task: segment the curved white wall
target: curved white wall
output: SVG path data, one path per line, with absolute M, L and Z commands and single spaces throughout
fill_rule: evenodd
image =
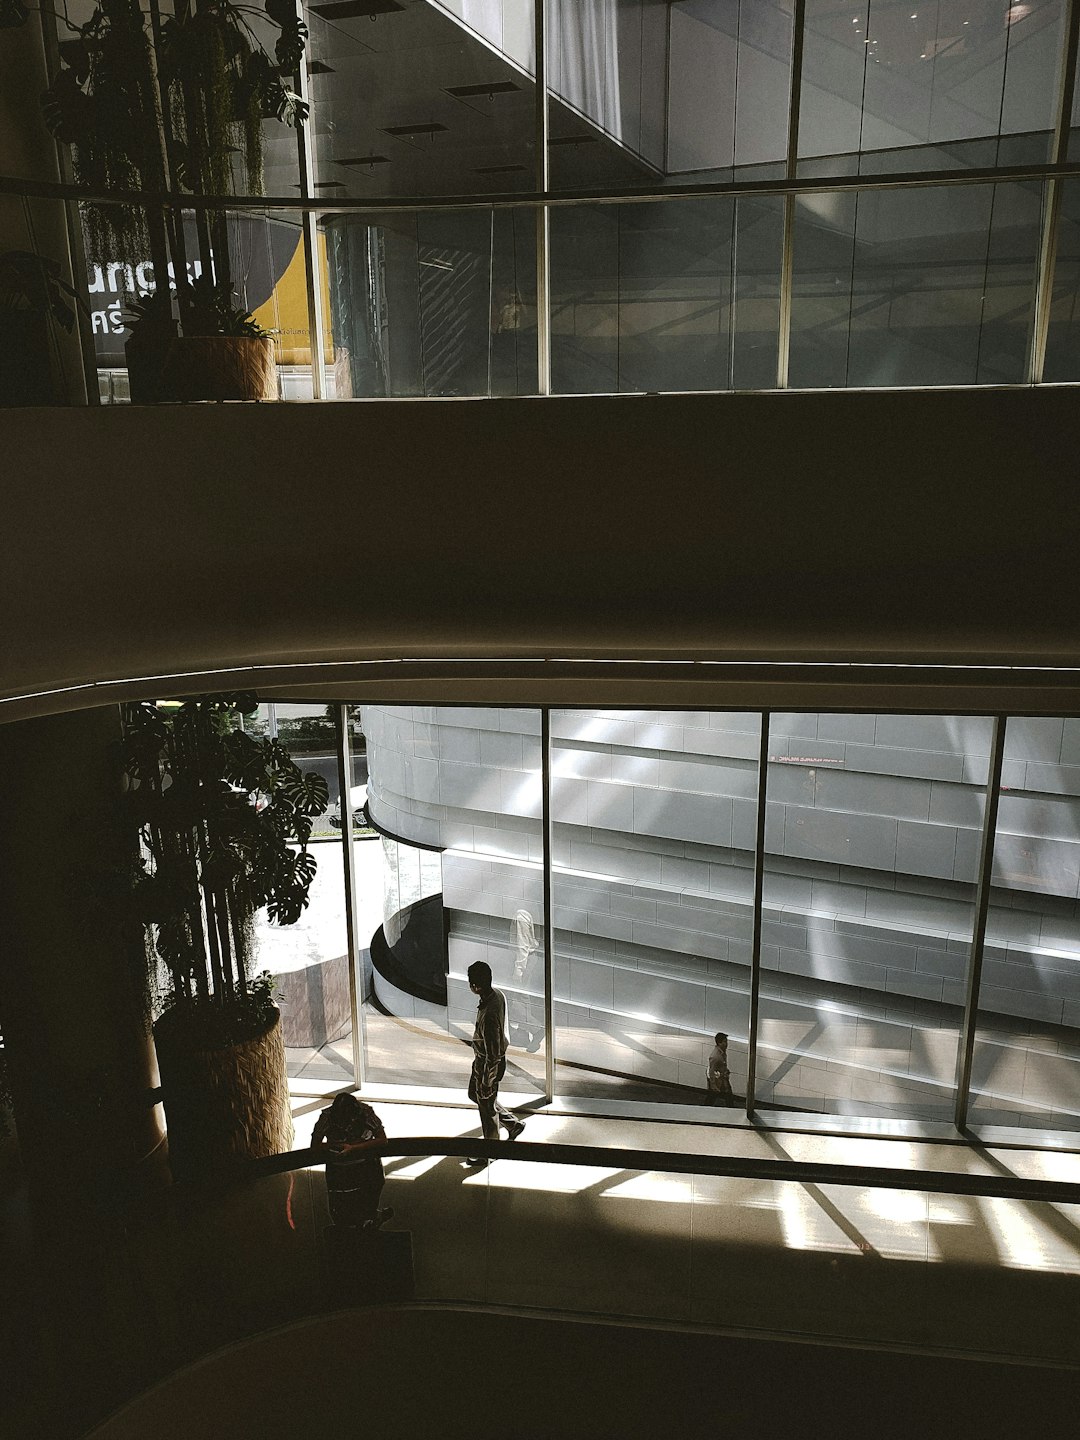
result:
M 933 1115 L 946 1105 L 954 1081 L 955 1039 L 963 998 L 992 724 L 988 717 L 774 715 L 771 730 L 763 950 L 767 997 L 762 1042 L 785 1057 L 784 1072 L 763 1096 L 785 1104 Z M 736 1089 L 744 1078 L 752 921 L 752 873 L 759 738 L 757 715 L 689 712 L 553 712 L 554 920 L 557 933 L 554 1007 L 562 1057 L 699 1087 L 710 1033 L 729 1030 Z M 444 900 L 451 915 L 450 1018 L 464 1024 L 472 1013 L 463 970 L 475 958 L 488 958 L 499 983 L 513 990 L 513 918 L 523 905 L 539 920 L 541 901 L 539 712 L 457 707 L 365 707 L 372 813 L 381 825 L 408 839 L 444 847 Z M 986 949 L 982 1005 L 999 1016 L 1069 1027 L 1080 1023 L 1080 973 L 1067 948 L 1080 940 L 1075 904 L 1080 878 L 1080 721 L 1019 721 L 1027 751 L 1054 759 L 1006 762 L 996 872 L 1020 911 L 1024 906 L 1023 865 L 1030 871 L 1031 916 L 996 917 Z M 850 1024 L 849 1052 L 831 1062 L 839 1082 L 801 1041 L 821 1003 Z M 1036 941 L 1047 876 L 1054 876 L 1056 943 Z M 636 1044 L 613 1053 L 630 1026 Z

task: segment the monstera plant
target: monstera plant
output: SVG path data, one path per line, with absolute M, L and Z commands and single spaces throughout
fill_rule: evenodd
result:
M 265 907 L 272 923 L 289 924 L 301 917 L 317 866 L 308 846 L 313 820 L 327 809 L 328 785 L 318 774 L 301 772 L 278 740 L 254 738 L 243 730 L 240 718 L 257 708 L 252 694 L 226 694 L 167 704 L 140 702 L 125 709 L 124 761 L 129 818 L 140 836 L 143 862 L 135 887 L 136 907 L 145 927 L 151 961 L 161 979 L 160 1014 L 154 1026 L 174 1174 L 193 1175 L 215 1170 L 230 1161 L 288 1149 L 291 1133 L 284 1051 L 271 976 L 254 976 L 256 912 Z

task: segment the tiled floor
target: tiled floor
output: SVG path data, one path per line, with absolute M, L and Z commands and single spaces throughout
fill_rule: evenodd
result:
M 471 1172 L 451 1157 L 388 1158 L 384 1201 L 396 1209 L 391 1228 L 411 1231 L 418 1299 L 691 1324 L 727 1334 L 766 1335 L 995 1357 L 1080 1368 L 1080 1207 L 858 1187 L 622 1170 L 616 1166 L 558 1165 L 528 1155 L 535 1141 L 972 1173 L 1000 1173 L 1080 1181 L 1080 1155 L 872 1138 L 763 1132 L 742 1124 L 675 1123 L 540 1111 L 532 1114 L 511 1158 Z M 56 1440 L 77 1433 L 46 1412 L 38 1430 L 26 1419 L 40 1410 L 39 1389 L 91 1419 L 180 1365 L 242 1336 L 339 1306 L 343 1279 L 326 1266 L 326 1183 L 319 1167 L 222 1190 L 151 1187 L 138 1197 L 101 1197 L 66 1212 L 43 1246 L 14 1202 L 0 1213 L 0 1239 L 27 1272 L 22 1304 L 0 1294 L 0 1318 L 19 1339 L 22 1434 Z M 390 1137 L 465 1137 L 479 1134 L 475 1109 L 467 1104 L 426 1105 L 374 1098 Z M 312 1069 L 293 1079 L 296 1145 L 304 1145 L 329 1089 Z
M 413 1230 L 419 1295 L 431 1299 L 465 1298 L 567 1311 L 661 1317 L 723 1326 L 1080 1361 L 1080 1331 L 1066 1316 L 1080 1298 L 1080 1207 L 887 1189 L 635 1172 L 527 1161 L 529 1142 L 540 1141 L 965 1173 L 1000 1174 L 1080 1182 L 1080 1155 L 848 1137 L 759 1132 L 745 1127 L 719 1127 L 536 1113 L 515 1148 L 522 1160 L 500 1160 L 474 1174 L 450 1158 L 388 1159 L 386 1199 L 396 1209 L 395 1225 Z M 389 1136 L 458 1136 L 479 1134 L 473 1108 L 427 1107 L 376 1102 Z M 964 1303 L 968 1287 L 995 1298 L 995 1307 Z M 297 1116 L 298 1145 L 317 1111 Z M 944 1327 L 932 1306 L 951 1296 Z

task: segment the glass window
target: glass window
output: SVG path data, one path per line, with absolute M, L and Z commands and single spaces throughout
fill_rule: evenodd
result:
M 1080 70 L 1074 79 L 1074 88 L 1069 119 L 1069 126 L 1067 152 L 1067 160 L 1075 162 L 1080 154 Z
M 236 211 L 211 218 L 204 212 L 187 212 L 171 234 L 166 278 L 174 322 L 178 315 L 177 275 L 195 283 L 209 276 L 229 288 L 231 309 L 250 316 L 273 341 L 273 367 L 267 386 L 276 399 L 311 399 L 311 345 L 303 229 L 298 212 Z M 161 347 L 162 333 L 138 318 L 138 308 L 158 292 L 160 282 L 144 227 L 126 225 L 120 233 L 91 216 L 87 234 L 88 301 L 102 399 L 104 403 L 180 397 L 185 384 L 202 384 L 214 371 L 203 348 L 190 360 L 186 348 Z M 144 393 L 148 374 L 167 388 L 165 395 Z M 129 341 L 136 335 L 135 382 L 129 374 Z M 186 395 L 181 398 L 214 398 L 206 394 Z M 184 266 L 179 270 L 175 256 L 184 255 Z M 324 304 L 324 323 L 329 321 L 329 310 Z
M 799 154 L 804 160 L 827 156 L 853 164 L 860 155 L 863 171 L 945 169 L 1047 161 L 1050 153 L 1063 40 L 1064 4 L 1059 0 L 1007 5 L 991 0 L 935 0 L 902 6 L 890 0 L 862 0 L 843 9 L 825 0 L 807 0 L 801 89 Z M 802 173 L 821 173 L 810 164 Z
M 601 710 L 552 712 L 553 894 L 556 954 L 553 1004 L 558 1091 L 565 1094 L 675 1103 L 736 1102 L 745 1095 L 760 717 L 756 714 Z M 714 1063 L 715 1089 L 707 1090 L 707 1070 L 720 1033 L 731 1085 L 721 1085 L 723 1063 Z
M 1080 183 L 1074 180 L 1061 181 L 1061 200 L 1059 212 L 1052 298 L 1043 378 L 1047 383 L 1080 380 Z
M 518 395 L 536 392 L 535 213 L 524 208 L 462 210 L 374 216 L 335 216 L 325 220 L 335 393 L 338 397 Z
M 277 977 L 289 1075 L 304 1088 L 320 1091 L 353 1083 L 353 1044 L 344 879 L 341 849 L 340 808 L 334 703 L 263 703 L 244 725 L 252 734 L 277 737 L 303 771 L 314 771 L 326 780 L 332 802 L 326 814 L 315 821 L 310 847 L 318 866 L 303 913 L 296 923 L 282 928 L 270 924 L 265 909 L 256 913 L 257 969 L 268 969 Z
M 804 195 L 797 198 L 794 246 L 790 382 L 794 387 L 931 385 L 1022 382 L 1026 375 L 1027 351 L 1033 308 L 1041 210 L 1041 185 L 1001 184 Z
M 992 722 L 987 718 L 886 715 L 775 714 L 770 723 L 756 1105 L 824 1113 L 947 1120 L 953 1113 L 956 1060 L 970 950 Z
M 368 1082 L 435 1086 L 463 1096 L 468 1083 L 477 998 L 469 991 L 467 969 L 477 959 L 490 964 L 495 986 L 506 994 L 509 1049 L 500 1093 L 537 1094 L 545 1090 L 545 1055 L 540 722 L 539 711 L 461 707 L 364 707 L 360 709 L 367 746 L 369 811 L 372 821 L 386 836 L 367 863 L 382 869 L 385 903 L 376 923 L 382 929 L 366 948 L 370 965 L 363 1010 Z
M 657 185 L 671 177 L 706 176 L 712 180 L 782 172 L 786 153 L 792 35 L 791 6 L 774 0 L 684 0 L 675 6 L 659 0 L 551 0 L 548 7 L 550 170 L 554 187 Z
M 1002 786 L 995 839 L 993 879 L 979 995 L 969 1112 L 971 1122 L 1072 1130 L 1080 1128 L 1080 754 L 1080 720 L 1012 717 L 1007 722 Z
M 307 4 L 319 195 L 328 199 L 488 194 L 535 188 L 535 105 L 532 69 L 533 1 L 452 0 L 373 7 L 330 2 Z
M 558 208 L 551 212 L 552 387 L 556 394 L 762 388 L 775 386 L 783 212 L 782 198 L 740 199 L 717 197 L 698 200 Z

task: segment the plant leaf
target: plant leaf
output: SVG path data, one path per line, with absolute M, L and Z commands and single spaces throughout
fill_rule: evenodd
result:
M 294 13 L 277 22 L 280 26 L 280 33 L 275 45 L 275 54 L 280 66 L 290 74 L 294 73 L 300 68 L 308 38 L 308 30 L 306 24 Z

